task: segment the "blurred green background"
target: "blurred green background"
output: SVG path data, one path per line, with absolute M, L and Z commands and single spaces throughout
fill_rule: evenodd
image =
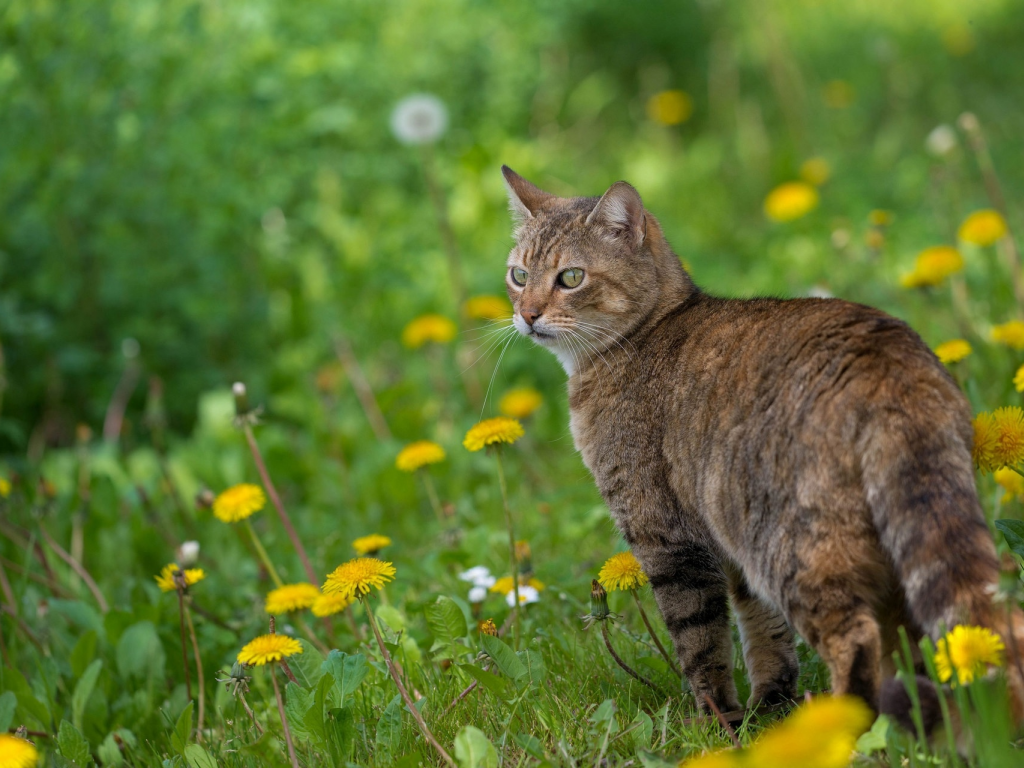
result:
M 1022 224 L 1018 192 L 1023 189 L 1024 4 L 1010 0 L 854 0 L 842 3 L 788 0 L 674 2 L 406 0 L 384 3 L 331 0 L 1 0 L 0 5 L 0 330 L 6 383 L 0 413 L 0 449 L 13 463 L 74 442 L 77 423 L 98 431 L 125 365 L 137 365 L 138 383 L 128 403 L 125 441 L 146 443 L 147 377 L 162 379 L 168 424 L 179 435 L 192 430 L 201 394 L 242 378 L 275 419 L 300 422 L 316 415 L 307 402 L 319 371 L 328 390 L 335 334 L 347 336 L 400 439 L 418 438 L 441 408 L 425 390 L 431 360 L 402 349 L 403 325 L 424 311 L 458 316 L 425 172 L 436 177 L 457 242 L 469 293 L 501 293 L 509 225 L 499 167 L 503 162 L 557 194 L 598 194 L 619 177 L 634 182 L 703 288 L 728 295 L 829 293 L 878 305 L 912 322 L 932 344 L 958 333 L 956 322 L 927 295 L 902 292 L 897 279 L 924 246 L 953 241 L 956 225 L 969 210 L 989 206 L 976 164 L 962 140 L 942 154 L 926 149 L 928 134 L 968 109 L 979 116 L 1010 203 L 1011 227 Z M 832 169 L 817 210 L 790 225 L 771 222 L 761 210 L 765 194 L 816 156 Z M 400 143 L 388 128 L 391 111 L 403 96 L 433 92 L 448 106 L 448 130 L 429 151 Z M 505 356 L 496 387 L 529 382 L 558 401 L 562 375 L 553 357 L 519 343 Z M 648 100 L 663 90 L 685 91 L 693 113 L 675 126 L 651 118 Z M 367 430 L 343 379 L 336 390 L 353 412 L 336 432 L 352 442 Z M 883 242 L 866 242 L 873 208 L 894 213 Z M 564 406 L 550 419 L 552 440 L 564 433 Z M 995 281 L 991 301 L 1003 304 L 1010 291 Z M 137 340 L 138 359 L 125 360 L 125 339 Z

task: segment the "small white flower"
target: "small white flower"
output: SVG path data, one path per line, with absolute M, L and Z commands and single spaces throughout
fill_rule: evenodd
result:
M 928 152 L 935 156 L 940 157 L 946 156 L 956 148 L 957 144 L 957 138 L 955 130 L 950 126 L 945 124 L 941 124 L 931 131 L 928 135 L 925 142 L 926 148 Z
M 423 144 L 435 142 L 444 132 L 447 126 L 448 116 L 446 107 L 440 99 L 430 94 L 415 94 L 402 99 L 393 110 L 391 117 L 391 127 L 394 134 L 399 141 L 406 144 Z
M 519 601 L 521 605 L 539 602 L 539 593 L 537 589 L 528 585 L 521 585 L 519 588 Z M 515 591 L 510 591 L 506 596 L 506 602 L 511 608 L 515 603 Z
M 488 593 L 487 587 L 479 585 L 472 587 L 469 592 L 468 599 L 470 603 L 481 603 L 485 600 Z
M 496 580 L 487 567 L 481 565 L 469 569 L 458 576 L 461 580 L 469 582 L 475 586 L 487 588 L 493 586 Z
M 176 560 L 181 568 L 193 565 L 197 561 L 200 549 L 200 545 L 198 541 L 185 541 L 176 549 Z

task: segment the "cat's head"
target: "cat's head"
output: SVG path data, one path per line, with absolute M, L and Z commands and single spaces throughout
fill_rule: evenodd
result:
M 629 343 L 623 340 L 662 302 L 666 280 L 677 283 L 683 270 L 666 244 L 656 220 L 644 209 L 639 193 L 626 181 L 615 182 L 602 197 L 561 198 L 543 191 L 508 168 L 502 167 L 515 226 L 515 243 L 507 260 L 506 287 L 514 308 L 513 323 L 520 333 L 554 352 L 571 375 L 581 364 L 597 360 L 605 349 Z M 665 263 L 666 250 L 672 263 Z

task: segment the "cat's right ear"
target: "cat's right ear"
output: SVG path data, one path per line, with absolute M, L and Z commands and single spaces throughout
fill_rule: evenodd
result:
M 509 196 L 509 205 L 516 227 L 520 225 L 527 220 L 533 218 L 540 209 L 555 196 L 543 191 L 516 173 L 507 166 L 503 165 L 501 169 Z

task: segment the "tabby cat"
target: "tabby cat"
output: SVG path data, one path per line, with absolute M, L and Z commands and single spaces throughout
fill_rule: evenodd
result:
M 977 496 L 971 454 L 973 436 L 969 406 L 945 368 L 909 326 L 875 309 L 835 299 L 721 299 L 697 289 L 633 186 L 618 181 L 601 197 L 554 197 L 503 166 L 516 228 L 506 276 L 517 331 L 555 353 L 568 374 L 571 434 L 627 542 L 647 573 L 683 670 L 702 709 L 712 702 L 722 711 L 741 709 L 733 677 L 729 603 L 736 613 L 752 690 L 748 706 L 795 697 L 799 672 L 793 630 L 800 634 L 828 664 L 834 693 L 855 693 L 877 709 L 881 682 L 893 674 L 891 657 L 900 624 L 918 637 L 963 623 L 991 627 L 1024 648 L 1024 619 L 992 604 L 1000 563 Z M 1009 664 L 1018 720 L 1023 681 Z

